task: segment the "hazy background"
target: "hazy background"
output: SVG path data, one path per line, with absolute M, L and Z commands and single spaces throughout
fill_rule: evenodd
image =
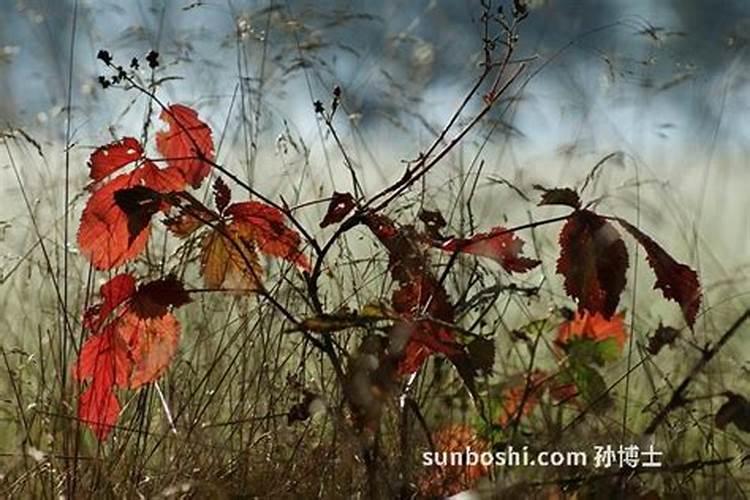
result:
M 192 104 L 212 125 L 220 143 L 219 160 L 268 192 L 280 192 L 304 200 L 349 188 L 340 156 L 330 137 L 323 135 L 311 107 L 316 98 L 328 104 L 334 84 L 343 87 L 344 109 L 335 122 L 371 192 L 400 175 L 403 160 L 412 159 L 433 138 L 469 88 L 481 56 L 479 2 L 467 1 L 131 1 L 0 1 L 0 123 L 3 129 L 20 127 L 43 147 L 44 158 L 22 140 L 12 143 L 23 180 L 38 211 L 48 210 L 59 222 L 66 142 L 71 144 L 71 194 L 80 195 L 85 184 L 85 159 L 93 146 L 123 135 L 139 135 L 149 103 L 138 92 L 101 88 L 95 79 L 107 69 L 95 58 L 98 49 L 107 49 L 124 66 L 134 57 L 141 59 L 143 81 L 153 77 L 142 58 L 151 49 L 159 50 L 161 64 L 153 78 L 166 79 L 157 92 L 165 101 Z M 432 182 L 447 193 L 458 172 L 473 171 L 484 161 L 479 208 L 484 226 L 525 217 L 527 208 L 511 190 L 489 181 L 495 177 L 510 180 L 530 195 L 532 183 L 576 185 L 604 154 L 620 152 L 604 171 L 605 179 L 588 197 L 603 196 L 611 207 L 633 217 L 639 207 L 643 226 L 671 244 L 677 256 L 700 267 L 716 281 L 745 274 L 750 247 L 748 139 L 750 4 L 743 0 L 535 0 L 521 30 L 518 57 L 532 57 L 515 105 L 496 113 L 433 175 Z M 25 254 L 35 242 L 5 150 L 0 154 L 4 271 Z M 66 138 L 68 84 L 71 89 L 70 137 Z M 446 212 L 454 200 L 437 198 L 434 204 Z M 75 17 L 76 36 L 71 66 L 71 33 Z M 81 209 L 81 196 L 73 201 L 73 211 Z M 308 219 L 314 223 L 320 213 L 313 211 Z

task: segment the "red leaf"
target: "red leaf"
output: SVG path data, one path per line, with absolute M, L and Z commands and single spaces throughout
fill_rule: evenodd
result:
M 702 293 L 697 273 L 687 265 L 677 262 L 652 239 L 634 226 L 622 219 L 617 219 L 620 225 L 627 230 L 646 251 L 648 261 L 656 276 L 656 281 L 654 288 L 660 289 L 665 297 L 676 301 L 680 306 L 684 316 L 691 327 L 694 323 L 701 304 Z
M 462 345 L 455 343 L 455 335 L 451 329 L 430 319 L 435 319 L 447 323 L 453 323 L 455 319 L 453 307 L 444 288 L 429 270 L 427 258 L 412 227 L 399 228 L 385 216 L 370 214 L 364 221 L 389 252 L 389 262 L 392 277 L 402 285 L 392 293 L 392 304 L 395 312 L 399 314 L 403 320 L 395 325 L 389 333 L 392 353 L 401 356 L 398 367 L 399 374 L 403 375 L 417 371 L 428 357 L 436 352 L 445 354 L 450 360 L 457 360 L 465 354 Z
M 199 187 L 203 179 L 209 175 L 214 155 L 214 146 L 210 128 L 207 124 L 200 120 L 196 111 L 184 105 L 175 104 L 170 106 L 161 113 L 160 118 L 168 124 L 168 130 L 156 133 L 156 140 L 157 149 L 167 160 L 169 165 L 180 171 L 188 184 L 195 188 Z
M 84 327 L 92 331 L 97 331 L 106 320 L 111 313 L 126 301 L 130 299 L 135 292 L 135 280 L 130 274 L 118 274 L 100 287 L 100 292 L 102 302 L 91 307 L 84 313 Z
M 217 210 L 220 214 L 225 210 L 231 201 L 231 191 L 229 187 L 226 183 L 221 177 L 217 177 L 214 183 L 213 187 L 214 197 L 214 202 Z
M 79 396 L 78 409 L 78 416 L 81 421 L 89 426 L 94 433 L 98 440 L 102 441 L 106 440 L 118 418 L 120 410 L 120 406 L 116 396 L 112 387 L 103 386 L 98 384 L 92 384 Z
M 297 232 L 286 225 L 286 217 L 282 211 L 275 207 L 256 201 L 249 201 L 233 204 L 227 208 L 226 213 L 236 221 L 250 227 L 252 231 L 251 236 L 259 251 L 267 255 L 278 257 L 293 263 L 303 270 L 310 271 L 310 262 L 299 248 L 301 241 L 301 237 Z
M 159 193 L 165 193 L 182 191 L 186 185 L 186 181 L 181 171 L 174 167 L 159 168 L 153 161 L 145 160 L 138 170 L 139 180 L 142 184 Z
M 157 380 L 167 369 L 178 347 L 180 336 L 180 325 L 174 315 L 168 313 L 160 317 L 144 319 L 133 313 L 129 313 L 124 316 L 118 324 L 118 331 L 121 337 L 127 342 L 132 358 L 132 370 L 129 376 L 130 387 L 134 389 Z
M 89 426 L 99 440 L 104 440 L 108 435 L 119 414 L 120 407 L 114 392 L 115 386 L 123 386 L 127 384 L 131 363 L 126 345 L 119 336 L 114 328 L 110 326 L 101 333 L 88 338 L 83 346 L 79 357 L 74 368 L 74 374 L 77 379 L 83 381 L 90 381 L 88 388 L 79 396 L 78 411 L 79 418 Z
M 104 386 L 123 386 L 127 384 L 130 368 L 130 361 L 127 346 L 119 336 L 113 325 L 108 325 L 101 333 L 89 337 L 83 345 L 78 359 L 74 368 L 74 376 L 81 381 L 91 381 Z
M 150 228 L 147 224 L 136 235 L 131 235 L 129 228 L 129 217 L 117 204 L 115 200 L 115 192 L 138 185 L 138 175 L 134 173 L 120 175 L 92 194 L 87 203 L 82 213 L 77 237 L 81 252 L 88 258 L 95 268 L 104 270 L 119 266 L 137 256 L 145 249 L 150 233 Z
M 133 296 L 131 308 L 139 317 L 144 319 L 161 317 L 167 314 L 171 308 L 175 308 L 191 302 L 190 297 L 183 284 L 180 280 L 173 276 L 168 276 L 164 278 L 152 281 L 139 287 L 137 292 Z
M 88 165 L 90 169 L 89 174 L 90 178 L 96 182 L 100 181 L 121 168 L 142 158 L 144 152 L 142 147 L 137 139 L 130 137 L 126 137 L 118 141 L 98 148 L 91 154 Z
M 354 197 L 349 193 L 344 193 L 334 192 L 331 198 L 325 217 L 320 223 L 320 227 L 323 228 L 329 225 L 341 222 L 351 211 L 355 207 L 356 203 Z
M 606 318 L 610 318 L 615 312 L 626 281 L 626 272 L 628 265 L 628 254 L 624 243 L 616 229 L 604 219 L 593 212 L 582 210 L 572 214 L 561 231 L 559 238 L 561 250 L 557 265 L 557 272 L 565 277 L 564 282 L 566 293 L 578 301 L 579 309 L 595 313 L 599 312 Z
M 467 253 L 490 258 L 500 263 L 507 272 L 525 272 L 539 265 L 540 261 L 522 256 L 524 241 L 502 227 L 497 227 L 485 233 L 479 233 L 468 239 L 453 238 L 441 243 L 435 243 L 442 251 Z
M 627 339 L 627 335 L 624 325 L 624 317 L 622 313 L 615 314 L 610 319 L 606 319 L 599 313 L 591 314 L 587 312 L 577 312 L 574 318 L 568 321 L 563 322 L 558 329 L 558 333 L 556 339 L 556 343 L 563 345 L 575 338 L 588 339 L 596 341 L 604 341 L 610 339 L 615 340 L 621 352 Z

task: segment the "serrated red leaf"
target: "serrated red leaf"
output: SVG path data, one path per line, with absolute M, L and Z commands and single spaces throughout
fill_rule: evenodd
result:
M 78 411 L 79 418 L 89 426 L 100 441 L 106 439 L 117 419 L 120 409 L 119 403 L 114 393 L 115 387 L 127 385 L 131 363 L 127 347 L 117 333 L 114 327 L 108 326 L 99 334 L 89 337 L 82 347 L 81 352 L 74 368 L 74 376 L 80 381 L 90 381 L 87 389 L 79 396 Z
M 401 285 L 393 292 L 391 301 L 395 312 L 403 319 L 390 330 L 391 347 L 401 354 L 398 366 L 398 373 L 404 375 L 417 371 L 428 357 L 435 353 L 442 353 L 452 360 L 457 359 L 465 354 L 463 347 L 455 342 L 455 333 L 443 323 L 453 323 L 455 319 L 453 307 L 444 288 L 429 270 L 428 258 L 413 228 L 407 227 L 399 228 L 391 220 L 384 216 L 372 214 L 365 218 L 365 223 L 378 238 L 389 252 L 389 265 L 392 276 Z
M 655 241 L 637 228 L 626 221 L 618 218 L 618 223 L 631 234 L 647 253 L 647 260 L 656 276 L 655 288 L 661 290 L 665 297 L 675 301 L 679 304 L 688 324 L 693 325 L 700 307 L 702 296 L 700 283 L 697 273 L 687 265 L 678 262 L 673 258 Z
M 79 417 L 88 424 L 99 440 L 106 439 L 117 418 L 120 409 L 115 392 L 115 388 L 136 388 L 156 380 L 167 368 L 177 349 L 180 329 L 179 323 L 169 309 L 185 303 L 190 300 L 181 282 L 171 276 L 147 283 L 137 288 L 133 277 L 127 274 L 116 275 L 100 288 L 101 302 L 88 309 L 84 316 L 84 325 L 94 333 L 84 343 L 78 359 L 73 367 L 73 375 L 77 380 L 88 383 L 88 387 L 79 397 Z
M 127 346 L 119 336 L 113 325 L 109 325 L 100 333 L 89 337 L 83 345 L 78 359 L 74 368 L 74 374 L 77 380 L 84 381 L 92 381 L 105 386 L 123 386 L 127 384 L 130 362 Z
M 109 315 L 121 305 L 132 297 L 136 290 L 136 283 L 134 278 L 128 274 L 120 274 L 115 276 L 105 283 L 100 288 L 100 295 L 102 299 L 101 303 L 91 306 L 84 314 L 84 327 L 93 332 L 97 331 L 100 327 L 107 319 Z
M 244 236 L 251 238 L 261 253 L 286 260 L 296 265 L 303 270 L 309 271 L 311 267 L 309 261 L 300 249 L 301 237 L 297 232 L 286 225 L 286 217 L 282 211 L 277 208 L 258 201 L 250 201 L 231 204 L 224 213 L 245 226 L 249 229 Z
M 540 261 L 522 256 L 524 241 L 502 227 L 495 227 L 488 232 L 478 233 L 468 239 L 458 238 L 452 238 L 442 242 L 436 242 L 435 245 L 443 251 L 466 253 L 490 258 L 501 264 L 507 272 L 525 272 L 539 265 Z
M 615 312 L 626 281 L 626 271 L 628 267 L 628 256 L 626 246 L 615 228 L 602 217 L 590 211 L 582 210 L 571 215 L 562 229 L 559 238 L 561 249 L 556 271 L 564 277 L 564 283 L 567 294 L 576 300 L 580 309 L 594 313 L 600 313 L 606 318 L 610 318 Z
M 150 233 L 150 228 L 147 224 L 138 234 L 132 236 L 129 230 L 129 218 L 115 202 L 115 192 L 139 185 L 138 175 L 133 173 L 120 175 L 93 193 L 86 205 L 81 216 L 77 237 L 80 250 L 89 260 L 95 268 L 102 270 L 111 269 L 131 260 L 141 253 L 145 249 Z
M 134 389 L 157 380 L 165 372 L 176 352 L 180 337 L 180 324 L 172 313 L 168 313 L 158 317 L 144 318 L 134 313 L 127 313 L 117 324 L 118 333 L 128 345 L 129 351 L 132 358 L 132 366 L 129 376 L 129 387 Z
M 356 204 L 354 197 L 349 193 L 344 193 L 334 192 L 332 196 L 325 215 L 323 219 L 320 223 L 320 227 L 323 228 L 340 222 L 349 214 Z
M 621 352 L 627 340 L 627 334 L 624 324 L 624 315 L 620 313 L 614 315 L 609 319 L 607 319 L 599 313 L 577 312 L 572 319 L 564 322 L 559 326 L 557 336 L 555 342 L 563 346 L 572 339 L 587 339 L 595 341 L 604 341 L 609 339 L 613 339 Z
M 143 157 L 144 151 L 140 143 L 137 139 L 130 137 L 125 137 L 120 140 L 98 148 L 91 154 L 89 161 L 89 175 L 92 180 L 97 182 L 102 180 L 118 170 L 133 162 L 137 161 Z
M 206 123 L 200 120 L 196 111 L 184 105 L 175 104 L 162 111 L 160 118 L 168 124 L 167 130 L 156 132 L 156 143 L 158 151 L 166 158 L 170 166 L 180 171 L 186 182 L 195 188 L 199 187 L 203 179 L 209 175 L 214 157 L 214 145 L 210 128 Z
M 112 430 L 114 425 L 117 421 L 120 411 L 120 406 L 116 396 L 112 387 L 108 387 L 97 384 L 92 384 L 84 390 L 79 397 L 78 408 L 78 418 L 90 428 L 98 440 L 102 441 L 106 440 Z

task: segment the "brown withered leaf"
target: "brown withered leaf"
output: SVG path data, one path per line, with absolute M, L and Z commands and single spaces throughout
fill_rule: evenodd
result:
M 581 203 L 578 193 L 574 190 L 570 188 L 556 188 L 548 189 L 536 184 L 534 188 L 543 192 L 541 199 L 538 204 L 539 206 L 548 205 L 561 205 L 570 207 L 574 209 L 580 209 Z
M 674 341 L 680 336 L 680 330 L 670 326 L 660 324 L 652 336 L 651 335 L 648 339 L 647 351 L 652 355 L 657 355 L 665 345 L 673 345 Z
M 246 290 L 254 290 L 260 287 L 263 274 L 258 255 L 252 242 L 252 229 L 244 224 L 232 223 L 209 232 L 204 236 L 201 255 L 201 271 L 206 287 L 217 289 L 223 287 Z
M 740 395 L 727 391 L 724 395 L 729 399 L 719 409 L 715 417 L 715 424 L 720 429 L 724 429 L 729 423 L 734 423 L 737 428 L 745 432 L 750 433 L 750 401 Z

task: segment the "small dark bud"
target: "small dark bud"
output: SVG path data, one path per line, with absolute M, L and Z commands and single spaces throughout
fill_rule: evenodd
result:
M 133 70 L 135 70 L 139 69 L 139 63 L 138 59 L 134 57 L 131 61 L 130 66 Z
M 105 89 L 109 87 L 110 86 L 110 82 L 108 80 L 105 76 L 99 76 L 97 80 L 98 80 L 99 84 Z
M 148 61 L 149 67 L 153 69 L 159 66 L 159 53 L 153 50 L 152 50 L 147 54 L 146 59 Z
M 340 86 L 336 85 L 333 90 L 333 96 L 338 99 L 339 98 L 341 97 L 341 90 Z
M 319 100 L 314 101 L 314 108 L 316 113 L 321 114 L 323 114 L 325 110 L 323 103 Z
M 106 65 L 110 65 L 112 62 L 112 57 L 110 53 L 106 50 L 99 50 L 98 54 L 97 55 L 97 59 L 98 59 L 105 63 Z

